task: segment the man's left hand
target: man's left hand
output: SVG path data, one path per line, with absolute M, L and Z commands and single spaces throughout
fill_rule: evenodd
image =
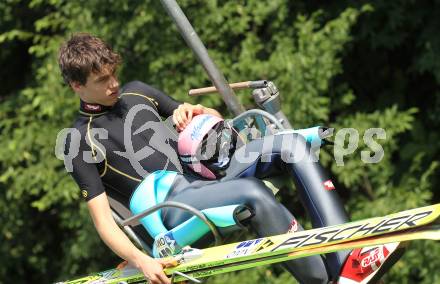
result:
M 195 105 L 193 105 L 188 103 L 184 103 L 180 105 L 179 105 L 177 109 L 174 110 L 173 115 L 173 122 L 175 123 L 177 131 L 179 132 L 183 130 L 191 121 L 194 116 L 201 114 L 211 114 L 216 116 L 221 117 L 220 112 L 219 114 L 216 110 L 209 108 L 207 108 L 199 104 Z

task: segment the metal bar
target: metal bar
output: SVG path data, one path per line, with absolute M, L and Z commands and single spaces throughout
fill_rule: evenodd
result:
M 237 90 L 249 88 L 254 89 L 267 87 L 268 81 L 264 80 L 261 80 L 257 81 L 248 81 L 233 83 L 229 84 L 229 85 L 233 90 Z M 210 86 L 212 87 L 206 87 L 194 89 L 189 90 L 189 95 L 192 96 L 196 96 L 213 93 L 218 92 L 218 89 L 214 86 Z
M 206 87 L 194 89 L 189 90 L 189 93 L 187 93 L 191 96 L 197 96 L 207 94 L 214 93 L 218 92 L 218 89 L 214 86 L 210 86 L 212 87 Z M 234 90 L 236 90 L 250 88 L 250 85 L 251 81 L 245 81 L 247 82 L 242 82 L 232 83 L 228 85 Z
M 174 280 L 174 279 L 176 275 L 180 276 L 186 279 L 195 283 L 201 283 L 203 282 L 199 280 L 183 273 L 178 271 L 174 271 L 172 275 L 171 282 L 171 283 L 175 283 Z M 181 283 L 183 282 L 178 282 Z
M 268 119 L 270 119 L 268 120 L 276 125 L 278 129 L 284 130 L 285 128 L 281 122 L 273 115 L 265 111 L 258 109 L 250 109 L 252 110 L 248 110 L 243 113 L 232 119 L 233 123 L 235 123 L 247 117 L 258 115 L 260 115 Z
M 123 221 L 121 217 L 113 210 L 112 211 L 112 215 L 118 225 L 122 227 L 122 228 L 129 237 L 130 238 L 141 248 L 142 248 L 149 254 L 147 255 L 153 256 L 152 250 L 151 249 L 142 239 L 138 237 L 131 227 L 122 225 Z
M 166 201 L 155 205 L 145 210 L 140 213 L 130 217 L 124 220 L 121 224 L 123 226 L 131 226 L 139 224 L 139 220 L 144 217 L 149 215 L 162 208 L 167 207 L 178 208 L 189 212 L 193 215 L 199 218 L 206 224 L 213 234 L 215 239 L 215 246 L 221 245 L 222 241 L 221 235 L 214 223 L 210 220 L 199 210 L 189 205 L 180 202 L 170 201 Z
M 228 109 L 235 115 L 242 113 L 245 109 L 239 102 L 233 91 L 229 86 L 224 76 L 217 67 L 208 54 L 207 50 L 178 4 L 175 0 L 161 0 L 161 2 L 167 12 L 176 24 L 182 36 L 188 45 L 192 50 L 204 68 L 211 80 L 213 84 L 219 91 Z

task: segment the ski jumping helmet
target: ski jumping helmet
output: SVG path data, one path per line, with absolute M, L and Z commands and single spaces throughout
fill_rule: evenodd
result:
M 222 119 L 216 116 L 208 114 L 202 114 L 194 117 L 191 121 L 179 135 L 178 142 L 178 151 L 181 161 L 199 175 L 209 179 L 217 179 L 224 176 L 224 170 L 229 166 L 230 158 L 234 152 L 237 139 L 237 135 L 235 129 Z

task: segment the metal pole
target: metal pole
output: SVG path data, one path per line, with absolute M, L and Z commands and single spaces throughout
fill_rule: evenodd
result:
M 167 12 L 175 22 L 181 34 L 186 42 L 193 51 L 199 61 L 203 66 L 211 80 L 213 84 L 218 90 L 228 108 L 235 116 L 245 111 L 244 107 L 239 102 L 235 94 L 227 82 L 224 76 L 217 67 L 208 54 L 207 50 L 178 4 L 175 0 L 161 0 L 161 2 Z

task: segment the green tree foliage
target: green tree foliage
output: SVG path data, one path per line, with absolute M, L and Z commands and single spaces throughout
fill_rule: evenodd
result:
M 352 7 L 347 0 L 318 5 L 309 1 L 249 1 L 181 0 L 180 4 L 209 50 L 211 55 L 230 82 L 260 79 L 270 79 L 279 87 L 283 101 L 283 109 L 296 129 L 320 124 L 335 127 L 335 137 L 341 128 L 353 128 L 359 131 L 359 148 L 344 158 L 344 167 L 335 163 L 333 147 L 321 150 L 321 161 L 336 176 L 334 180 L 353 219 L 369 217 L 438 202 L 439 194 L 433 189 L 439 184 L 437 159 L 440 146 L 437 131 L 440 121 L 436 115 L 440 103 L 438 89 L 440 69 L 438 57 L 439 42 L 437 37 L 434 4 L 406 0 L 392 1 L 364 1 L 364 6 Z M 59 44 L 74 32 L 86 31 L 104 38 L 124 57 L 119 76 L 123 82 L 136 79 L 148 82 L 178 99 L 224 109 L 224 104 L 217 95 L 206 96 L 195 99 L 186 97 L 187 89 L 210 85 L 209 80 L 158 1 L 115 1 L 9 0 L 0 3 L 0 57 L 3 91 L 0 100 L 0 205 L 0 283 L 45 283 L 108 268 L 116 264 L 118 260 L 100 241 L 89 219 L 85 204 L 79 199 L 79 191 L 54 152 L 58 132 L 73 123 L 78 105 L 77 99 L 61 79 L 56 61 Z M 439 283 L 438 269 L 440 248 L 433 242 L 415 242 L 387 277 L 388 283 Z M 294 282 L 290 276 L 276 266 L 214 277 L 208 282 L 275 283 Z M 377 139 L 386 154 L 379 163 L 367 164 L 361 161 L 361 152 L 370 150 L 362 137 L 368 128 L 386 129 L 386 139 Z M 288 183 L 280 198 L 304 221 L 308 221 L 294 191 Z M 238 92 L 240 99 L 248 108 L 252 106 L 249 92 Z

